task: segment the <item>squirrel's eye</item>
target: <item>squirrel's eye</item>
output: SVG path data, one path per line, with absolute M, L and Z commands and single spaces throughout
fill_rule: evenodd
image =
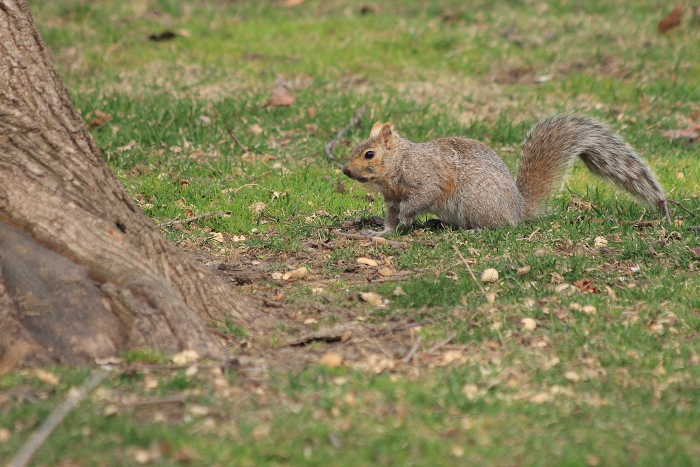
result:
M 368 159 L 372 159 L 375 155 L 374 151 L 368 151 L 364 154 L 364 158 L 370 160 Z

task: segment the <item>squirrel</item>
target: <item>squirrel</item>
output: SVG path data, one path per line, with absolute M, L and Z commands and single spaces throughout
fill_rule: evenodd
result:
M 560 187 L 577 156 L 596 175 L 626 191 L 653 208 L 663 210 L 670 221 L 663 189 L 646 163 L 607 125 L 593 118 L 570 114 L 559 114 L 542 119 L 533 126 L 524 139 L 517 175 L 514 179 L 507 166 L 494 150 L 479 141 L 458 137 L 445 137 L 421 143 L 415 143 L 401 137 L 391 123 L 374 123 L 369 138 L 355 146 L 342 171 L 346 176 L 363 183 L 373 183 L 384 198 L 387 212 L 383 231 L 366 233 L 377 236 L 383 236 L 396 230 L 399 225 L 410 227 L 415 217 L 425 213 L 435 214 L 448 223 L 467 230 L 512 226 L 540 215 L 548 198 Z

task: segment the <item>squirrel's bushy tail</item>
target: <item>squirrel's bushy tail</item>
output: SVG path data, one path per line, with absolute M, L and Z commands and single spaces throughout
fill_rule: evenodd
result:
M 628 147 L 622 137 L 615 133 L 605 124 L 597 120 L 577 115 L 565 114 L 546 118 L 535 124 L 525 138 L 517 176 L 517 186 L 525 201 L 525 218 L 536 217 L 541 211 L 547 198 L 556 190 L 567 174 L 576 157 L 580 157 L 590 170 L 605 180 L 625 190 L 655 209 L 659 209 L 661 201 L 665 198 L 663 190 L 647 165 L 634 150 Z

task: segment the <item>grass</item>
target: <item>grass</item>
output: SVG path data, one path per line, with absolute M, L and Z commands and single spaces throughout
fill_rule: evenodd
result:
M 145 212 L 157 222 L 215 211 L 232 213 L 163 232 L 185 249 L 200 249 L 235 261 L 252 259 L 281 272 L 305 263 L 310 277 L 290 286 L 272 282 L 241 289 L 247 294 L 284 292 L 284 307 L 302 317 L 259 339 L 232 321 L 218 328 L 238 343 L 273 346 L 305 331 L 349 320 L 341 314 L 308 314 L 309 302 L 335 308 L 379 326 L 410 316 L 446 318 L 409 332 L 400 350 L 364 347 L 364 356 L 346 356 L 348 364 L 332 369 L 312 363 L 264 372 L 255 362 L 224 374 L 210 370 L 115 374 L 69 416 L 35 456 L 34 465 L 130 465 L 142 461 L 162 465 L 412 465 L 651 466 L 700 465 L 699 352 L 700 303 L 696 232 L 683 229 L 698 223 L 700 167 L 696 144 L 666 138 L 662 132 L 697 123 L 700 110 L 699 28 L 688 13 L 679 29 L 658 36 L 655 24 L 671 10 L 651 1 L 576 2 L 381 2 L 379 11 L 361 12 L 361 2 L 308 1 L 291 9 L 272 2 L 87 1 L 31 2 L 31 9 L 76 106 L 88 123 L 103 111 L 112 117 L 92 130 L 107 162 Z M 534 222 L 475 234 L 417 229 L 397 239 L 408 242 L 407 250 L 337 241 L 333 250 L 309 253 L 309 244 L 330 239 L 327 227 L 383 215 L 382 197 L 367 197 L 368 188 L 346 178 L 324 158 L 323 147 L 364 103 L 369 113 L 335 151 L 340 159 L 367 134 L 375 120 L 393 121 L 404 136 L 416 140 L 459 134 L 491 144 L 515 170 L 521 138 L 537 119 L 555 111 L 580 111 L 608 122 L 645 156 L 672 198 L 683 202 L 693 215 L 678 210 L 673 228 L 626 196 L 597 181 L 578 163 L 563 191 L 552 198 L 551 212 Z M 58 366 L 50 369 L 60 381 L 43 383 L 34 370 L 16 370 L 0 380 L 0 459 L 10 458 L 47 415 L 89 371 Z M 397 269 L 423 271 L 405 281 L 367 284 L 344 271 L 362 255 Z M 495 300 L 488 302 L 453 249 L 456 244 L 478 276 L 488 267 L 499 270 L 499 281 L 484 286 Z M 290 107 L 266 105 L 276 81 L 285 81 L 296 99 Z M 129 363 L 161 364 L 169 357 L 145 348 L 122 356 Z M 303 351 L 312 362 L 328 351 L 343 353 L 348 345 L 315 343 Z M 378 309 L 354 299 L 358 291 L 374 291 L 390 301 Z M 423 338 L 416 362 L 406 365 L 401 360 L 417 337 Z M 181 395 L 184 403 L 133 406 L 135 402 Z M 168 29 L 180 35 L 171 41 L 153 42 L 146 37 Z M 427 355 L 428 346 L 455 333 L 449 347 Z M 534 319 L 538 327 L 527 331 L 522 318 Z M 224 243 L 212 241 L 212 232 L 224 233 Z

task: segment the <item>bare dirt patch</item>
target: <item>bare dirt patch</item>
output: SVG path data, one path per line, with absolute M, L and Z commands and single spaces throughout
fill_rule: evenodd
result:
M 181 247 L 260 309 L 269 314 L 274 325 L 264 332 L 251 334 L 219 324 L 214 330 L 231 351 L 232 356 L 242 364 L 242 369 L 259 370 L 291 371 L 318 362 L 329 353 L 339 354 L 343 364 L 352 366 L 381 360 L 392 361 L 405 358 L 413 345 L 413 335 L 422 321 L 419 315 L 376 317 L 370 304 L 364 302 L 352 286 L 394 280 L 398 284 L 407 274 L 397 274 L 398 280 L 380 274 L 381 267 L 364 264 L 353 259 L 330 260 L 330 252 L 337 248 L 353 249 L 363 242 L 335 236 L 327 242 L 311 238 L 303 239 L 301 249 L 272 252 L 267 250 L 242 247 L 231 254 L 223 255 L 209 248 L 186 242 Z M 287 271 L 297 270 L 302 267 L 308 268 L 308 274 L 299 281 L 284 280 L 280 276 Z

